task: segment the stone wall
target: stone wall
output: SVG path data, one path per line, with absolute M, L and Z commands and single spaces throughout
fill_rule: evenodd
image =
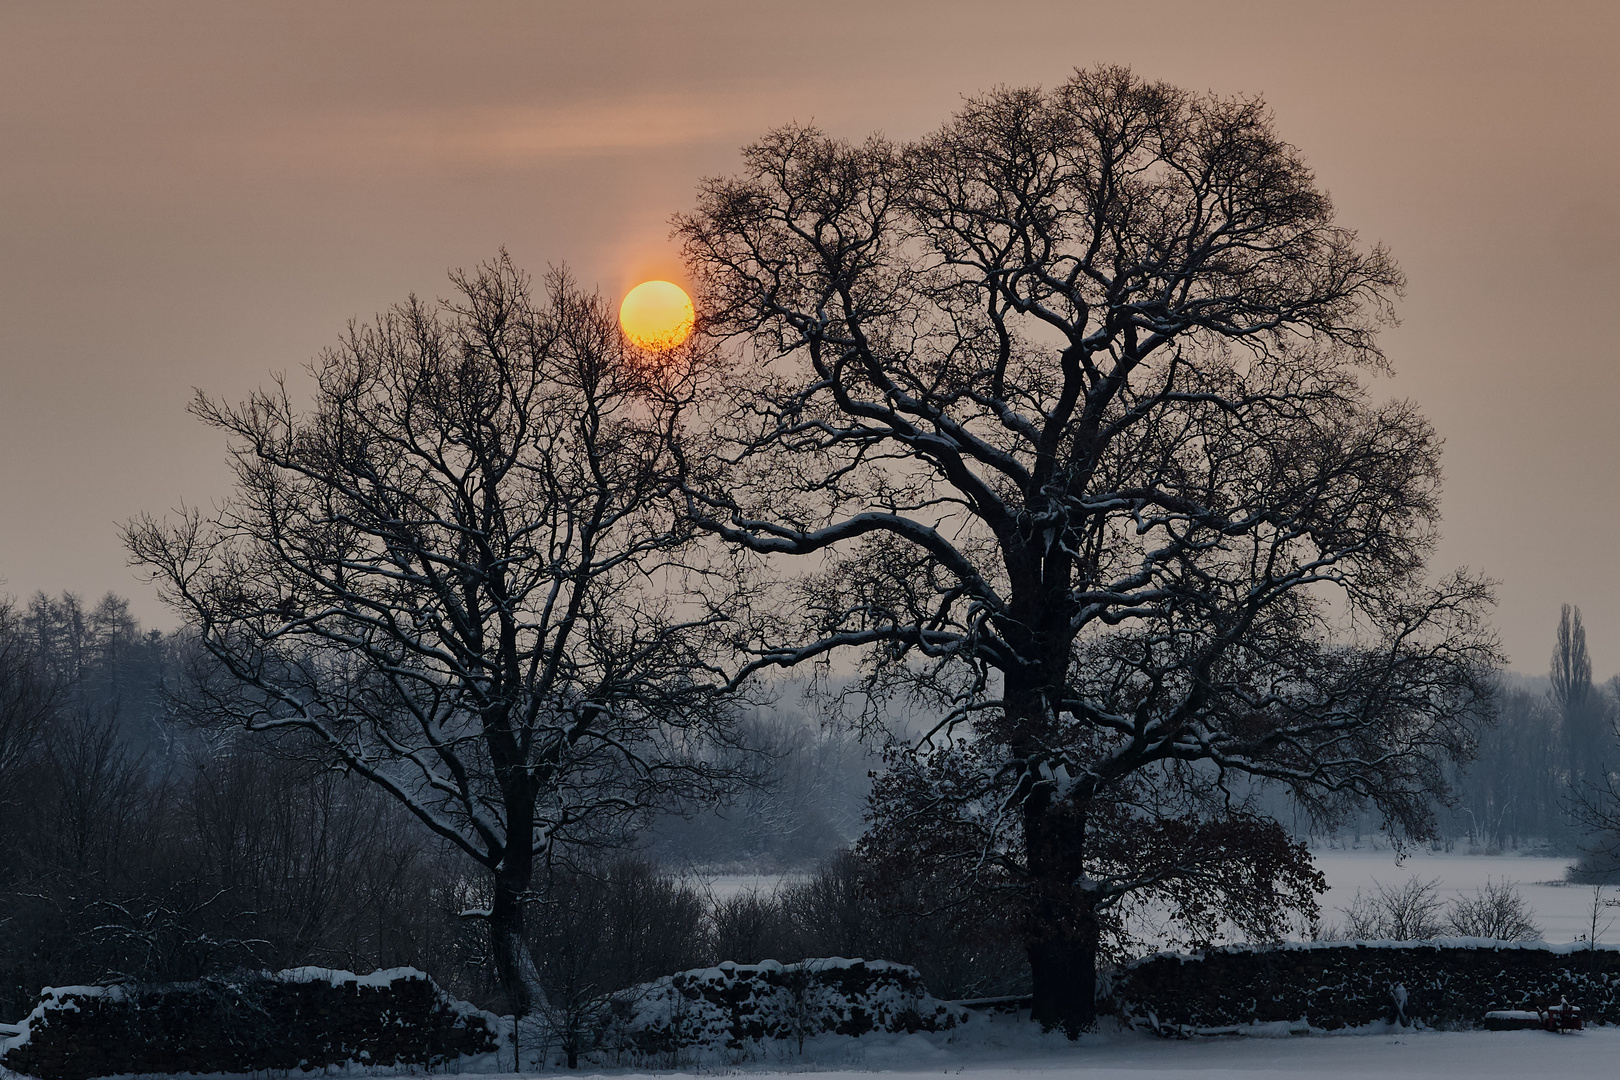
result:
M 1442 939 L 1432 942 L 1289 943 L 1274 947 L 1231 947 L 1194 955 L 1158 954 L 1119 970 L 1105 989 L 1105 1008 L 1132 1024 L 1170 1035 L 1261 1024 L 1305 1022 L 1314 1028 L 1329 1030 L 1391 1021 L 1432 1026 L 1479 1026 L 1490 1009 L 1532 1008 L 1564 999 L 1582 1008 L 1587 1022 L 1620 1023 L 1620 948 L 1468 939 Z
M 448 997 L 425 973 L 404 967 L 362 976 L 325 969 L 303 969 L 181 984 L 47 988 L 18 1036 L 0 1042 L 0 1066 L 43 1080 L 87 1080 L 92 1077 L 136 1073 L 239 1073 L 266 1070 L 311 1070 L 350 1064 L 438 1064 L 460 1056 L 492 1052 L 497 1046 L 496 1018 Z
M 117 1074 L 306 1071 L 346 1065 L 440 1065 L 458 1057 L 496 1051 L 498 1019 L 450 998 L 419 970 L 395 969 L 366 976 L 308 968 L 278 973 L 162 986 L 67 987 L 47 989 L 18 1037 L 0 1041 L 0 1066 L 42 1080 L 80 1080 Z M 818 1036 L 947 1030 L 963 1021 L 965 1009 L 928 996 L 915 969 L 895 963 L 834 958 L 791 964 L 722 965 L 679 973 L 614 995 L 590 1009 L 575 1040 L 591 1059 L 646 1062 L 674 1055 L 721 1061 L 750 1054 L 772 1040 L 794 1042 Z M 567 1033 L 553 1032 L 541 1038 L 561 1045 Z
M 772 961 L 749 966 L 727 962 L 713 968 L 691 970 L 650 983 L 619 996 L 613 1005 L 614 1025 L 626 1045 L 637 1052 L 655 1054 L 681 1050 L 736 1051 L 766 1040 L 796 1041 L 825 1034 L 856 1036 L 875 1031 L 892 1032 L 938 1031 L 955 1027 L 966 1016 L 963 1008 L 928 996 L 916 969 L 897 963 L 830 958 L 785 965 Z

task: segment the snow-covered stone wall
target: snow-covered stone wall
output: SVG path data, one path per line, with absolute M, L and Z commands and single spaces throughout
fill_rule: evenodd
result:
M 1230 947 L 1192 955 L 1163 953 L 1140 960 L 1116 973 L 1106 991 L 1106 1007 L 1131 1024 L 1170 1034 L 1278 1023 L 1301 1023 L 1326 1031 L 1385 1022 L 1418 1023 L 1432 1027 L 1479 1026 L 1488 1010 L 1533 1008 L 1565 1000 L 1581 1007 L 1588 1022 L 1620 1023 L 1620 948 L 1458 938 L 1421 942 L 1288 943 L 1274 947 Z
M 857 1036 L 870 1032 L 938 1031 L 953 1028 L 965 1018 L 964 1009 L 928 996 L 916 969 L 892 962 L 827 958 L 786 965 L 771 961 L 751 966 L 727 962 L 716 967 L 682 972 L 618 995 L 613 1005 L 614 1024 L 628 1048 L 649 1055 L 680 1050 L 735 1051 L 768 1040 L 796 1041 L 824 1034 Z
M 328 969 L 302 968 L 237 978 L 152 986 L 84 986 L 47 988 L 17 1035 L 0 1040 L 0 1064 L 11 1071 L 47 1080 L 87 1080 L 92 1077 L 137 1073 L 239 1073 L 361 1064 L 439 1064 L 460 1056 L 494 1051 L 497 1043 L 497 1020 L 447 996 L 425 973 L 404 967 L 363 976 Z

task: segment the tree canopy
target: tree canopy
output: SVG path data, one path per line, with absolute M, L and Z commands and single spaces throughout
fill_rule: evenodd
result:
M 707 438 L 684 444 L 689 509 L 700 525 L 779 566 L 783 555 L 813 557 L 785 578 L 786 618 L 748 644 L 756 665 L 792 665 L 860 647 L 871 693 L 909 693 L 933 704 L 941 720 L 879 800 L 873 843 L 904 853 L 921 832 L 954 851 L 935 853 L 1020 899 L 1039 1019 L 1074 1031 L 1090 1023 L 1098 937 L 1111 911 L 1146 889 L 1203 924 L 1249 913 L 1259 925 L 1312 892 L 1308 858 L 1250 798 L 1260 785 L 1279 784 L 1317 816 L 1373 799 L 1397 829 L 1423 834 L 1445 760 L 1467 757 L 1495 651 L 1486 583 L 1460 573 L 1432 581 L 1426 565 L 1438 524 L 1439 439 L 1411 403 L 1375 401 L 1366 378 L 1388 367 L 1376 339 L 1404 285 L 1390 254 L 1336 222 L 1332 203 L 1260 101 L 1194 94 L 1114 68 L 1096 68 L 1051 89 L 1003 89 L 971 100 L 940 130 L 913 143 L 846 143 L 802 125 L 779 129 L 745 150 L 742 174 L 704 182 L 697 208 L 676 222 L 712 332 L 736 343 L 734 376 Z
M 627 344 L 601 298 L 582 293 L 561 271 L 548 277 L 543 303 L 534 303 L 527 279 L 504 257 L 454 281 L 461 296 L 437 307 L 413 299 L 358 327 L 312 366 L 313 406 L 302 411 L 284 383 L 233 408 L 199 395 L 192 411 L 232 437 L 237 494 L 210 518 L 194 512 L 174 526 L 139 520 L 128 529 L 128 546 L 195 631 L 213 666 L 201 674 L 194 699 L 208 719 L 296 734 L 332 763 L 374 782 L 491 873 L 488 917 L 501 981 L 518 1016 L 528 1012 L 531 989 L 520 935 L 535 862 L 567 843 L 592 843 L 676 797 L 719 794 L 729 782 L 730 715 L 716 665 L 728 590 L 712 579 L 700 595 L 683 587 L 706 570 L 692 555 L 695 532 L 674 499 L 678 474 L 669 446 L 682 409 L 704 380 L 705 360 L 697 346 L 651 356 Z

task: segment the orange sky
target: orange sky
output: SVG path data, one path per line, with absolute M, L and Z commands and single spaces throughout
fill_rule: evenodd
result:
M 532 271 L 563 260 L 614 297 L 643 277 L 679 277 L 666 219 L 690 203 L 699 176 L 733 170 L 738 146 L 781 121 L 813 119 L 839 135 L 913 137 L 941 123 L 964 95 L 1002 84 L 1057 83 L 1074 67 L 1114 61 L 1191 88 L 1263 94 L 1354 228 L 1391 246 L 1412 280 L 1401 326 L 1385 338 L 1398 374 L 1384 389 L 1419 400 L 1448 440 L 1444 565 L 1468 564 L 1501 580 L 1498 621 L 1516 670 L 1544 672 L 1560 602 L 1581 604 L 1598 675 L 1620 670 L 1620 497 L 1620 356 L 1620 4 L 1594 3 L 1033 3 L 717 3 L 76 3 L 37 1 L 0 5 L 0 591 L 124 591 L 151 623 L 172 622 L 124 566 L 114 527 L 132 514 L 211 500 L 228 490 L 221 440 L 183 413 L 192 385 L 235 399 L 276 370 L 296 370 L 344 327 L 409 293 L 441 294 L 446 268 L 474 263 L 504 244 Z

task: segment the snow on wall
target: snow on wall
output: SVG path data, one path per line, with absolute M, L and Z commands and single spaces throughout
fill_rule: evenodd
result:
M 449 998 L 422 972 L 403 967 L 362 975 L 322 968 L 300 968 L 233 979 L 157 986 L 84 986 L 47 988 L 17 1035 L 0 1042 L 0 1066 L 45 1080 L 88 1080 L 92 1077 L 137 1073 L 232 1073 L 360 1065 L 436 1064 L 496 1050 L 503 1021 Z M 966 1020 L 966 1009 L 928 996 L 915 969 L 902 964 L 835 957 L 785 965 L 772 961 L 750 965 L 729 963 L 680 973 L 612 995 L 587 1022 L 582 1050 L 607 1050 L 644 1059 L 678 1052 L 720 1058 L 777 1040 L 798 1042 L 819 1036 L 947 1031 Z
M 491 1052 L 496 1046 L 497 1019 L 449 997 L 425 973 L 404 967 L 364 975 L 319 968 L 298 968 L 274 974 L 266 972 L 180 984 L 46 988 L 18 1034 L 0 1041 L 0 1067 L 46 1080 L 87 1080 L 92 1077 L 133 1073 L 209 1073 L 323 1068 L 351 1064 L 437 1064 L 462 1055 Z
M 784 965 L 771 960 L 749 966 L 727 962 L 716 967 L 682 972 L 616 995 L 612 1007 L 614 1034 L 631 1049 L 648 1055 L 679 1050 L 734 1051 L 765 1040 L 799 1041 L 825 1034 L 857 1036 L 870 1032 L 943 1031 L 957 1026 L 966 1017 L 964 1008 L 928 996 L 916 969 L 896 963 L 834 957 Z
M 1388 1022 L 1429 1026 L 1478 1026 L 1490 1010 L 1533 1008 L 1565 1000 L 1582 1008 L 1589 1022 L 1620 1023 L 1620 948 L 1453 938 L 1421 942 L 1376 941 L 1285 943 L 1275 946 L 1235 946 L 1194 954 L 1162 953 L 1139 960 L 1115 973 L 1103 989 L 1104 1007 L 1129 1023 L 1166 1034 L 1286 1022 L 1326 1030 Z

